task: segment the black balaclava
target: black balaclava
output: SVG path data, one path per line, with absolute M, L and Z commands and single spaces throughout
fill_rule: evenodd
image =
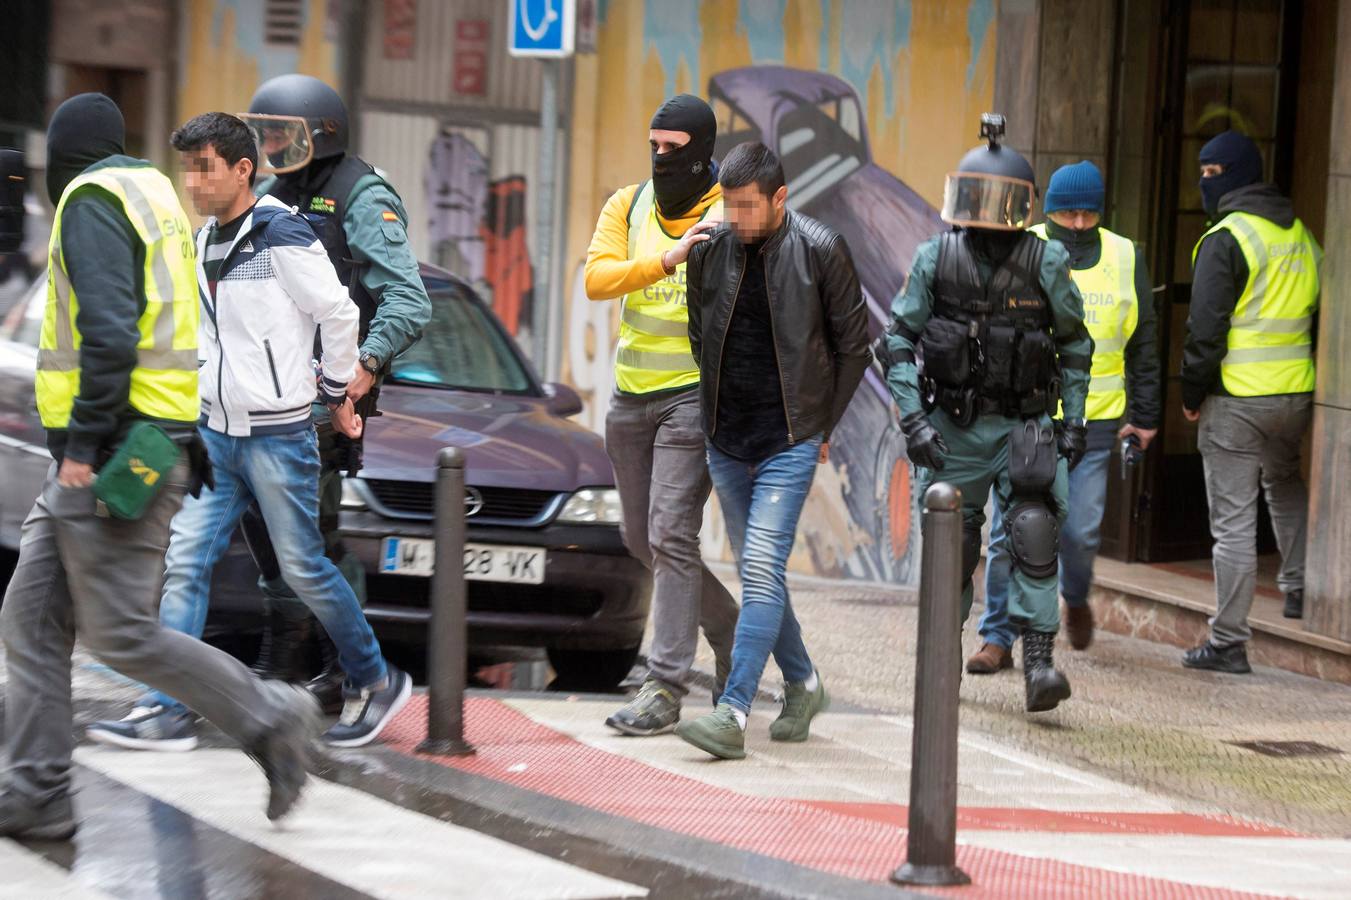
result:
M 1046 221 L 1047 236 L 1063 243 L 1071 256 L 1071 268 L 1080 268 L 1080 263 L 1090 259 L 1096 261 L 1100 254 L 1100 224 L 1086 229 L 1074 229 L 1061 226 L 1048 217 Z
M 653 185 L 659 213 L 667 219 L 680 218 L 693 209 L 713 185 L 715 180 L 712 158 L 716 139 L 716 118 L 710 106 L 700 98 L 685 93 L 669 98 L 657 111 L 650 122 L 650 129 L 686 132 L 692 137 L 687 144 L 666 154 L 652 153 Z
M 58 204 L 67 186 L 90 166 L 111 156 L 124 153 L 125 126 L 121 111 L 110 98 L 100 93 L 85 93 L 70 98 L 61 104 L 53 114 L 47 131 L 47 166 L 46 179 L 49 196 L 54 206 Z
M 1217 164 L 1224 166 L 1221 175 L 1201 179 L 1200 186 L 1204 209 L 1212 222 L 1219 220 L 1219 207 L 1221 199 L 1233 191 L 1259 182 L 1263 179 L 1264 168 L 1260 152 L 1256 144 L 1248 137 L 1238 132 L 1230 130 L 1218 135 L 1203 146 L 1199 155 L 1199 161 L 1202 165 Z
M 298 203 L 301 198 L 314 195 L 321 190 L 345 158 L 345 154 L 314 160 L 299 170 L 279 175 L 272 193 L 285 202 L 293 204 Z
M 1006 259 L 1025 233 L 1020 230 L 1004 230 L 974 227 L 964 229 L 970 237 L 972 246 L 978 257 L 991 266 L 996 267 Z

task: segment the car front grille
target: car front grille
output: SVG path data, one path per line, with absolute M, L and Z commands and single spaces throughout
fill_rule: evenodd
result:
M 544 515 L 557 496 L 555 492 L 495 487 L 470 487 L 466 493 L 476 493 L 482 499 L 482 507 L 473 512 L 473 503 L 467 506 L 468 519 L 473 520 L 489 519 L 530 523 Z M 375 479 L 362 479 L 383 511 L 395 516 L 430 518 L 434 515 L 434 483 Z

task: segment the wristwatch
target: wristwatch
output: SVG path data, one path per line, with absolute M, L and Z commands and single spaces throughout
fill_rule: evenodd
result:
M 364 370 L 373 375 L 380 371 L 382 363 L 379 357 L 368 351 L 360 353 L 359 359 L 359 363 Z

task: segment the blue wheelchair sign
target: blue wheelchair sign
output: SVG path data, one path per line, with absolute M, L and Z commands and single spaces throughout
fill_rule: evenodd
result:
M 570 57 L 574 50 L 576 0 L 510 0 L 509 55 L 523 57 Z

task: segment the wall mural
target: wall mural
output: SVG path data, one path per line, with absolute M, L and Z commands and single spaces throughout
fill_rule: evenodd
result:
M 582 288 L 581 265 L 597 211 L 612 190 L 647 176 L 645 123 L 663 98 L 679 91 L 697 92 L 709 100 L 718 118 L 717 157 L 744 140 L 761 140 L 783 159 L 791 208 L 829 223 L 848 240 L 863 287 L 874 337 L 884 329 L 918 243 L 945 228 L 936 211 L 946 170 L 976 141 L 975 124 L 992 97 L 994 3 L 894 2 L 879 0 L 743 0 L 733 3 L 677 4 L 615 1 L 603 4 L 598 56 L 593 64 L 579 62 L 574 111 L 576 134 L 591 125 L 605 138 L 600 161 L 574 158 L 568 252 L 575 262 L 564 335 L 564 376 L 588 398 L 587 423 L 601 431 L 612 385 L 611 360 L 619 304 L 588 302 Z M 918 526 L 910 467 L 880 367 L 867 373 L 833 439 L 830 463 L 819 468 L 790 565 L 797 571 L 910 584 L 918 582 Z M 707 556 L 731 558 L 714 500 L 703 538 Z M 624 66 L 643 75 L 626 83 L 615 80 Z
M 492 306 L 495 313 L 512 335 L 519 338 L 529 327 L 534 310 L 534 277 L 526 239 L 527 181 L 523 174 L 491 179 L 487 129 L 447 128 L 431 144 L 423 178 L 427 215 L 427 229 L 436 263 L 470 282 Z

